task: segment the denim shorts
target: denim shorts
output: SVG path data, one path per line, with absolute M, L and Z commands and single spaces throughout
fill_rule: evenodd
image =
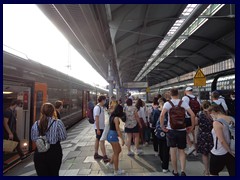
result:
M 117 131 L 111 130 L 110 129 L 107 137 L 107 139 L 109 143 L 114 142 L 119 142 Z

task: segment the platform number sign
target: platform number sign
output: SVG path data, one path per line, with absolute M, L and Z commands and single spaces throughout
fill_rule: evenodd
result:
M 201 69 L 199 68 L 196 73 L 194 77 L 194 86 L 206 86 L 206 78 Z

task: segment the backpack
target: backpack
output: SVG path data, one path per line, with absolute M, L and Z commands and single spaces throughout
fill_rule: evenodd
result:
M 94 121 L 93 110 L 95 109 L 87 109 L 87 117 L 90 124 L 94 124 L 95 120 Z M 100 109 L 100 113 L 98 114 L 101 114 L 101 108 L 98 104 L 97 107 L 98 105 Z
M 220 106 L 222 113 L 226 114 L 226 112 L 222 105 L 222 101 L 219 105 L 217 103 L 213 101 L 211 104 L 213 106 Z
M 176 129 L 182 129 L 186 128 L 185 117 L 185 110 L 181 105 L 183 101 L 181 100 L 180 100 L 177 106 L 173 106 L 175 105 L 171 102 L 173 101 L 168 101 L 172 107 L 169 111 L 169 116 L 170 124 L 171 128 L 175 130 Z
M 47 139 L 46 134 L 49 130 L 55 121 L 54 119 L 53 121 L 48 128 L 43 136 L 40 135 L 40 130 L 39 125 L 37 122 L 37 127 L 39 132 L 39 136 L 37 138 L 35 144 L 36 142 L 36 146 L 39 153 L 47 152 L 49 150 L 50 146 L 50 145 Z
M 197 99 L 197 97 L 191 98 L 193 97 L 187 96 L 189 99 L 189 105 L 191 109 L 194 113 L 196 116 L 199 111 L 200 113 L 200 105 Z
M 157 121 L 158 122 L 160 114 L 160 110 L 158 109 L 154 109 L 152 113 L 153 113 L 152 118 L 152 123 L 151 121 L 152 127 L 153 128 L 157 127 L 156 126 Z
M 149 118 L 149 121 L 152 125 L 154 121 L 153 111 L 154 113 L 154 108 L 152 106 L 152 111 Z
M 154 130 L 155 134 L 158 139 L 166 141 L 166 132 L 163 131 L 160 125 L 160 121 L 157 121 L 156 125 L 156 129 Z M 168 119 L 167 114 L 166 112 L 166 115 L 164 119 L 164 125 L 167 125 L 168 120 L 166 119 Z
M 230 140 L 229 139 L 230 143 L 229 146 L 232 152 L 235 152 L 235 120 L 233 117 L 232 120 L 230 124 L 227 124 L 229 123 L 224 120 L 220 119 L 215 120 L 217 121 L 224 125 L 228 127 Z M 216 142 L 215 149 L 217 149 L 218 139 L 216 136 Z

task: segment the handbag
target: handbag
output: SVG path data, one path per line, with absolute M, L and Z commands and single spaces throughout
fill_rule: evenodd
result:
M 39 132 L 39 136 L 37 138 L 35 144 L 36 142 L 36 146 L 39 153 L 47 152 L 50 148 L 50 143 L 49 143 L 47 138 L 46 135 L 46 134 L 49 130 L 53 124 L 56 120 L 53 120 L 53 121 L 50 125 L 46 131 L 44 135 L 40 135 L 40 129 L 38 124 L 37 122 L 37 127 Z
M 4 138 L 3 147 L 3 151 L 6 152 L 13 152 L 16 147 L 17 147 L 18 143 L 18 142 L 11 140 L 5 140 Z

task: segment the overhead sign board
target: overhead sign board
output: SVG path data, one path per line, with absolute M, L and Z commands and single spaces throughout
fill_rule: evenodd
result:
M 143 88 L 147 88 L 148 87 L 148 83 L 146 82 L 126 82 L 128 83 L 123 83 L 123 87 L 129 89 Z
M 194 86 L 206 86 L 206 78 L 201 69 L 199 68 L 196 73 L 194 77 Z

